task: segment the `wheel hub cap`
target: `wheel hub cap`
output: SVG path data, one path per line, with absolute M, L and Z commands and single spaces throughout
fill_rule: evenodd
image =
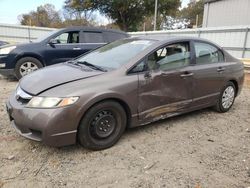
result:
M 105 138 L 111 135 L 113 132 L 115 128 L 115 123 L 116 123 L 114 115 L 111 112 L 107 111 L 101 111 L 103 112 L 99 112 L 93 120 L 91 124 L 92 126 L 93 132 L 95 135 L 96 136 L 100 138 Z
M 23 63 L 20 67 L 20 72 L 21 76 L 24 76 L 31 73 L 32 72 L 33 72 L 38 69 L 38 66 L 32 62 L 27 62 Z
M 223 93 L 222 98 L 222 106 L 226 109 L 230 108 L 233 103 L 235 95 L 235 92 L 233 87 L 232 86 L 228 86 L 230 87 L 227 87 Z

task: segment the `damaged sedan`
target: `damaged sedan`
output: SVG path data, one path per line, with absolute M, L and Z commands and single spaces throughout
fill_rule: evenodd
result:
M 134 38 L 124 39 L 113 42 L 71 61 L 45 68 L 24 77 L 10 97 L 6 105 L 12 125 L 18 133 L 27 138 L 42 142 L 48 145 L 57 147 L 79 143 L 88 149 L 97 150 L 108 148 L 112 146 L 120 139 L 126 128 L 147 124 L 152 122 L 203 108 L 212 107 L 219 112 L 227 112 L 232 106 L 236 97 L 241 91 L 244 78 L 244 68 L 242 62 L 230 55 L 217 45 L 209 41 L 197 38 L 181 37 L 169 37 L 162 40 L 146 37 L 136 37 Z

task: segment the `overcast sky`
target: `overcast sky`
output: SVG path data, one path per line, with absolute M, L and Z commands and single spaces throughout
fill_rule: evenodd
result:
M 0 0 L 0 23 L 17 24 L 19 24 L 18 16 L 22 14 L 27 13 L 33 10 L 36 10 L 37 7 L 48 3 L 52 4 L 55 6 L 56 10 L 58 10 L 62 9 L 63 5 L 65 0 L 19 0 Z M 103 17 L 99 16 L 98 19 L 99 22 L 106 23 L 109 21 Z M 183 7 L 186 6 L 189 1 L 190 0 L 182 0 L 182 5 Z

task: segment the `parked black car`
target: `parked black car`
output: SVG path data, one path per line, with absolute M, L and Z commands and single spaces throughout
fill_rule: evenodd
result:
M 0 41 L 0 46 L 6 45 L 9 44 L 8 42 L 4 41 Z
M 127 33 L 115 30 L 109 30 L 97 28 L 85 27 L 72 27 L 64 29 L 57 30 L 49 34 L 49 36 L 39 39 L 31 43 L 26 44 L 12 45 L 4 46 L 4 48 L 0 48 L 0 74 L 5 75 L 3 76 L 14 75 L 19 79 L 24 76 L 42 67 L 64 62 L 83 54 L 89 51 L 97 48 L 103 45 L 114 41 L 120 39 L 130 37 Z

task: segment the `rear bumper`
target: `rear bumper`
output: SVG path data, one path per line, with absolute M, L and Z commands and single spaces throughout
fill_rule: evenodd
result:
M 245 73 L 244 72 L 240 75 L 242 76 L 239 76 L 237 81 L 238 85 L 238 88 L 237 95 L 238 97 L 241 93 L 243 88 L 245 77 Z
M 29 139 L 36 141 L 42 142 L 47 145 L 55 147 L 58 147 L 75 144 L 76 142 L 77 130 L 77 126 L 72 118 L 74 118 L 69 111 L 72 109 L 68 108 L 46 109 L 36 109 L 26 108 L 15 99 L 14 94 L 12 94 L 9 100 L 6 104 L 6 109 L 9 115 L 12 127 L 22 136 Z

